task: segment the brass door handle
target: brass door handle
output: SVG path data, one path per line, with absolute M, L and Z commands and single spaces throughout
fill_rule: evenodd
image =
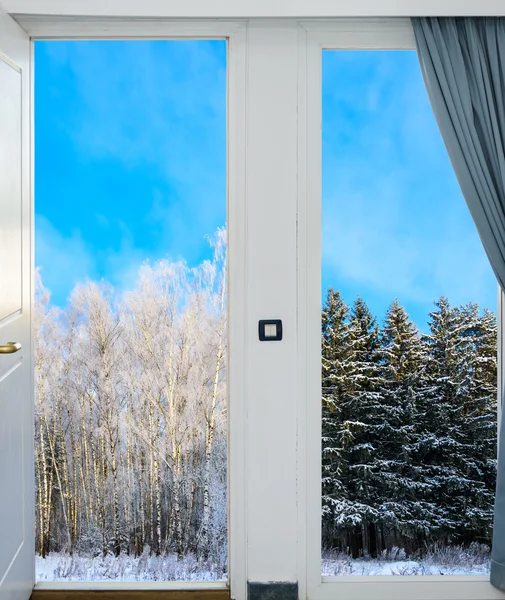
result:
M 7 345 L 1 346 L 0 347 L 0 354 L 12 354 L 18 352 L 21 348 L 22 347 L 20 343 L 16 342 L 8 342 Z

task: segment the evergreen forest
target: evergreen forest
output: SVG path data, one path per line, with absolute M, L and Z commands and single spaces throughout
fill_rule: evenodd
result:
M 379 323 L 359 296 L 350 307 L 346 305 L 339 292 L 329 288 L 322 314 L 322 472 L 323 548 L 349 554 L 353 557 L 376 557 L 394 547 L 404 548 L 407 555 L 420 554 L 434 546 L 490 544 L 496 474 L 497 370 L 497 331 L 495 314 L 487 310 L 480 311 L 478 305 L 452 306 L 444 296 L 438 300 L 428 318 L 427 333 L 421 333 L 398 301 L 392 303 L 383 322 Z

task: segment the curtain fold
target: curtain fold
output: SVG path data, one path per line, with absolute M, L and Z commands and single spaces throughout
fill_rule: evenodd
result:
M 412 18 L 421 68 L 432 107 L 457 178 L 484 247 L 500 286 L 505 292 L 505 26 L 505 18 Z M 502 410 L 499 445 L 491 569 L 491 584 L 505 591 L 505 414 Z

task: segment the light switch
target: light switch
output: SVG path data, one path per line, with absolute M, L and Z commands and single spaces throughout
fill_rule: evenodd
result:
M 272 338 L 276 337 L 277 333 L 277 328 L 276 324 L 266 324 L 265 327 L 265 337 Z
M 278 341 L 282 340 L 283 331 L 282 326 L 282 321 L 277 319 L 273 319 L 271 320 L 260 320 L 258 329 L 259 337 L 259 341 Z

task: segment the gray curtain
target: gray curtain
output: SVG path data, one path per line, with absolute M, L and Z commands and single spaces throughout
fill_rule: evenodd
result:
M 501 288 L 505 289 L 505 19 L 496 18 L 412 18 L 421 67 L 431 104 L 456 175 L 486 252 Z M 491 584 L 505 591 L 505 412 L 502 412 L 500 432 L 497 484 L 495 506 L 491 571 Z

